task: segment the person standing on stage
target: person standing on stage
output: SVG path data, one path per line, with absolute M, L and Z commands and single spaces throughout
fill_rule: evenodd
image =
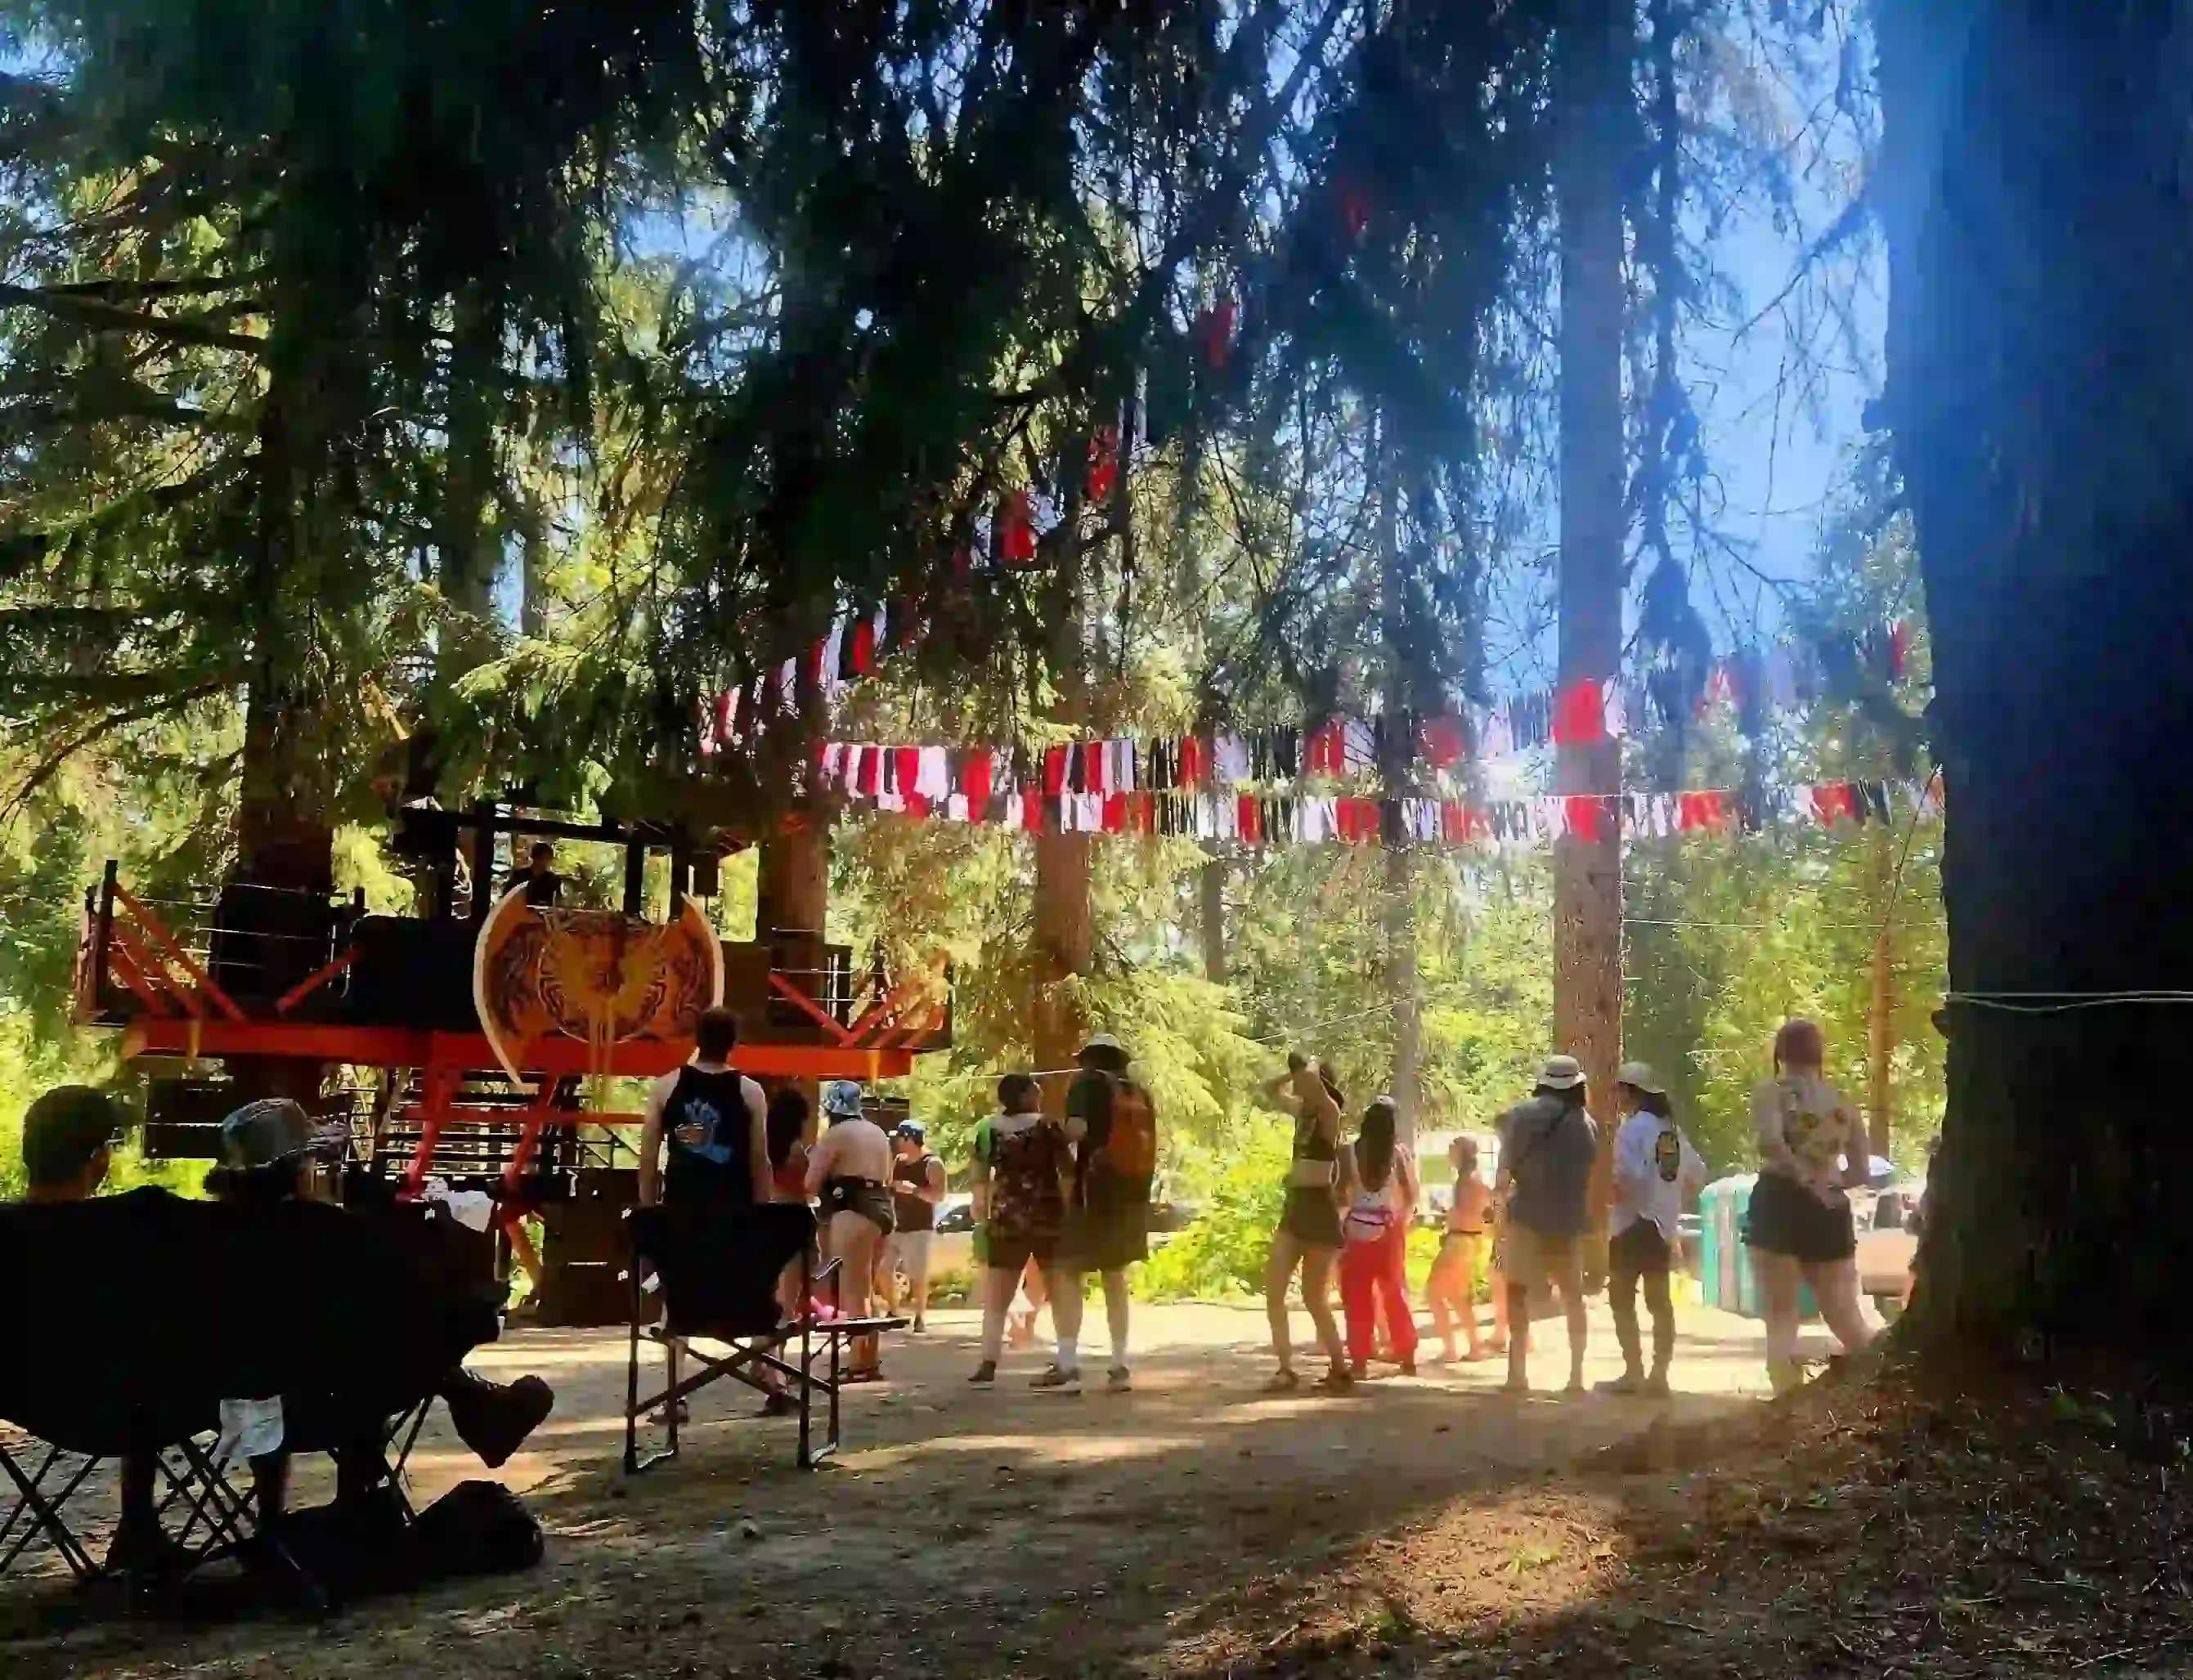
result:
M 947 1174 L 942 1162 L 926 1149 L 925 1128 L 910 1118 L 898 1124 L 893 1134 L 894 1157 L 892 1169 L 895 1229 L 886 1246 L 885 1272 L 895 1314 L 902 1309 L 896 1290 L 896 1277 L 902 1270 L 912 1301 L 912 1331 L 925 1332 L 925 1309 L 930 1289 L 929 1271 L 930 1249 L 937 1207 L 948 1193 Z
M 1623 1118 L 1615 1142 L 1612 1168 L 1614 1196 L 1609 1243 L 1609 1302 L 1625 1366 L 1622 1376 L 1599 1385 L 1603 1391 L 1666 1397 L 1675 1332 L 1669 1275 L 1681 1252 L 1679 1224 L 1684 1200 L 1705 1183 L 1705 1163 L 1673 1119 L 1665 1088 L 1646 1063 L 1624 1064 L 1618 1074 L 1617 1106 Z M 1653 1324 L 1653 1359 L 1649 1376 L 1644 1367 L 1635 1300 L 1640 1283 Z

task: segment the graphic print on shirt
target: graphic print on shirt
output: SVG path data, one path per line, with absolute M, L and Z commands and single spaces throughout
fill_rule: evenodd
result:
M 1038 1123 L 1016 1130 L 994 1129 L 990 1140 L 992 1181 L 988 1222 L 994 1233 L 1021 1242 L 1055 1238 L 1063 1221 L 1065 1200 L 1061 1180 L 1068 1166 L 1068 1149 L 1062 1135 L 1053 1127 Z
M 701 1096 L 687 1095 L 680 1105 L 681 1117 L 673 1134 L 681 1147 L 720 1164 L 730 1159 L 728 1146 L 717 1140 L 723 1117 L 714 1106 Z
M 1654 1166 L 1662 1182 L 1673 1185 L 1677 1180 L 1681 1170 L 1682 1150 L 1679 1134 L 1673 1126 L 1661 1128 L 1655 1139 L 1653 1148 Z
M 1784 1074 L 1763 1089 L 1762 1128 L 1778 1119 L 1784 1144 L 1809 1174 L 1824 1175 L 1832 1173 L 1847 1153 L 1862 1157 L 1862 1151 L 1853 1136 L 1850 1116 L 1836 1089 L 1816 1076 Z

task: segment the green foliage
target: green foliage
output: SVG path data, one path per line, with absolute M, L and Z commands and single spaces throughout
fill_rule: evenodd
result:
M 1137 1292 L 1148 1300 L 1215 1299 L 1260 1294 L 1269 1244 L 1281 1213 L 1292 1129 L 1275 1117 L 1267 1116 L 1250 1124 L 1210 1188 L 1201 1218 L 1155 1251 L 1137 1276 Z

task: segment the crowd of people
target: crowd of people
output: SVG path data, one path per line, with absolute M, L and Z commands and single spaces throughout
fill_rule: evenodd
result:
M 1032 1384 L 1042 1391 L 1079 1391 L 1086 1278 L 1099 1278 L 1108 1334 L 1108 1390 L 1131 1389 L 1130 1268 L 1147 1257 L 1158 1141 L 1154 1100 L 1117 1037 L 1099 1032 L 1080 1050 L 1062 1103 L 1048 1108 L 1035 1076 L 1008 1072 L 974 1135 L 971 1183 L 982 1331 L 973 1385 L 994 1384 L 1009 1343 L 1028 1344 L 1046 1306 L 1054 1319 L 1051 1355 Z M 912 1329 L 925 1329 L 931 1236 L 948 1177 L 918 1122 L 877 1125 L 856 1083 L 833 1081 L 822 1093 L 827 1129 L 810 1138 L 806 1100 L 790 1087 L 771 1097 L 736 1068 L 737 1018 L 719 1009 L 702 1015 L 693 1058 L 650 1089 L 640 1147 L 638 1197 L 718 1206 L 800 1200 L 816 1206 L 820 1258 L 837 1263 L 837 1293 L 827 1304 L 800 1300 L 812 1266 L 795 1260 L 779 1282 L 785 1314 L 909 1312 Z M 1407 1236 L 1421 1198 L 1420 1173 L 1387 1096 L 1370 1101 L 1348 1137 L 1343 1092 L 1328 1068 L 1298 1053 L 1267 1094 L 1293 1122 L 1291 1158 L 1264 1280 L 1277 1392 L 1298 1389 L 1291 1299 L 1297 1286 L 1327 1366 L 1315 1386 L 1348 1391 L 1382 1357 L 1413 1374 L 1420 1339 L 1406 1271 Z M 1486 1183 L 1474 1139 L 1458 1136 L 1449 1147 L 1454 1187 L 1424 1297 L 1446 1362 L 1507 1357 L 1506 1391 L 1529 1392 L 1534 1297 L 1558 1300 L 1566 1328 L 1568 1392 L 1585 1386 L 1584 1256 L 1600 1138 L 1583 1067 L 1570 1056 L 1545 1061 L 1531 1095 L 1497 1118 L 1497 1171 Z M 1760 1269 L 1769 1374 L 1778 1392 L 1802 1380 L 1796 1333 L 1806 1286 L 1845 1350 L 1862 1350 L 1872 1333 L 1859 1308 L 1850 1189 L 1864 1182 L 1870 1162 L 1864 1125 L 1824 1075 L 1824 1046 L 1817 1025 L 1793 1019 L 1779 1031 L 1754 1106 L 1761 1167 L 1744 1234 Z M 1681 1218 L 1706 1171 L 1651 1067 L 1632 1061 L 1615 1078 L 1612 1212 L 1605 1230 L 1609 1301 L 1624 1369 L 1600 1388 L 1618 1394 L 1667 1395 L 1676 1338 L 1669 1277 L 1682 1264 Z M 261 1101 L 241 1107 L 221 1128 L 226 1159 L 208 1181 L 212 1193 L 251 1208 L 318 1196 L 324 1141 L 295 1103 Z M 64 1203 L 99 1190 L 122 1114 L 102 1093 L 69 1086 L 31 1106 L 23 1137 L 31 1200 Z M 458 1369 L 440 1385 L 460 1433 L 490 1466 L 508 1458 L 553 1404 L 547 1386 L 530 1377 L 505 1389 Z M 119 1553 L 157 1551 L 158 1525 L 147 1521 L 149 1463 L 125 1464 Z M 255 1467 L 269 1518 L 282 1506 L 288 1461 L 275 1454 Z M 882 1375 L 873 1337 L 854 1344 L 850 1380 Z M 1649 1358 L 1638 1311 L 1640 1294 L 1651 1328 Z M 1489 1333 L 1477 1306 L 1481 1289 L 1492 1304 Z
M 1533 1297 L 1549 1297 L 1561 1306 L 1569 1357 L 1566 1392 L 1582 1391 L 1589 1331 L 1584 1298 L 1584 1248 L 1594 1226 L 1591 1186 L 1600 1142 L 1583 1069 L 1573 1057 L 1555 1054 L 1544 1063 L 1531 1097 L 1499 1116 L 1497 1174 L 1485 1183 L 1475 1140 L 1462 1135 L 1449 1146 L 1455 1187 L 1424 1294 L 1447 1363 L 1506 1355 L 1505 1392 L 1529 1393 Z M 1417 1165 L 1395 1140 L 1394 1103 L 1383 1095 L 1366 1107 L 1353 1141 L 1343 1142 L 1343 1093 L 1327 1068 L 1298 1053 L 1268 1094 L 1295 1123 L 1289 1179 L 1266 1272 L 1267 1306 L 1277 1369 L 1267 1387 L 1276 1392 L 1297 1389 L 1290 1295 L 1296 1281 L 1329 1364 L 1317 1386 L 1343 1391 L 1362 1380 L 1379 1345 L 1404 1374 L 1415 1372 L 1418 1339 L 1405 1276 L 1406 1232 L 1419 1197 Z M 1864 1124 L 1824 1075 L 1824 1043 L 1814 1022 L 1791 1020 L 1773 1041 L 1773 1074 L 1754 1100 L 1761 1169 L 1744 1233 L 1762 1281 L 1770 1380 L 1778 1393 L 1803 1380 L 1796 1348 L 1802 1288 L 1808 1286 L 1845 1351 L 1862 1351 L 1872 1333 L 1859 1308 L 1851 1189 L 1866 1182 L 1870 1161 Z M 1670 1277 L 1682 1265 L 1682 1211 L 1706 1182 L 1706 1165 L 1676 1121 L 1666 1086 L 1645 1063 L 1629 1062 L 1615 1076 L 1611 1212 L 1606 1226 L 1608 1298 L 1624 1369 L 1599 1386 L 1612 1394 L 1666 1397 L 1676 1340 Z M 1492 1330 L 1485 1335 L 1476 1304 L 1481 1279 L 1491 1299 Z M 1637 1309 L 1641 1292 L 1652 1329 L 1649 1366 Z M 1336 1276 L 1343 1306 L 1338 1322 L 1330 1303 Z
M 789 1087 L 772 1099 L 733 1068 L 739 1024 L 731 1011 L 712 1009 L 700 1019 L 692 1060 L 655 1083 L 647 1097 L 640 1146 L 639 1200 L 720 1205 L 804 1200 L 817 1207 L 819 1260 L 837 1268 L 828 1310 L 850 1317 L 910 1311 L 913 1329 L 925 1329 L 930 1243 L 948 1179 L 920 1123 L 908 1118 L 887 1133 L 870 1117 L 858 1083 L 833 1080 L 822 1092 L 826 1130 L 807 1143 L 805 1100 Z M 1108 1389 L 1131 1389 L 1129 1267 L 1146 1258 L 1154 1160 L 1154 1108 L 1116 1037 L 1098 1033 L 1080 1051 L 1060 1119 L 1046 1118 L 1034 1077 L 1010 1073 L 999 1084 L 999 1112 L 977 1128 L 974 1193 L 982 1220 L 983 1358 L 972 1380 L 994 1382 L 1015 1294 L 1025 1286 L 1033 1293 L 1025 1323 L 1048 1304 L 1056 1329 L 1054 1357 L 1034 1386 L 1055 1391 L 1079 1390 L 1085 1277 L 1100 1278 L 1110 1340 Z M 847 1381 L 873 1381 L 883 1374 L 876 1338 L 856 1341 Z M 801 1266 L 795 1261 L 781 1282 L 787 1313 L 799 1313 Z
M 1646 1063 L 1624 1063 L 1613 1083 L 1611 1213 L 1596 1230 L 1591 1188 L 1601 1142 L 1583 1070 L 1572 1056 L 1548 1059 L 1529 1097 L 1497 1117 L 1497 1170 L 1486 1183 L 1474 1138 L 1458 1136 L 1449 1147 L 1454 1188 L 1423 1297 L 1446 1363 L 1506 1357 L 1505 1392 L 1529 1393 L 1534 1301 L 1558 1302 L 1566 1334 L 1568 1393 L 1584 1387 L 1586 1239 L 1605 1236 L 1608 1300 L 1624 1369 L 1599 1386 L 1611 1394 L 1666 1397 L 1676 1336 L 1670 1278 L 1683 1265 L 1682 1214 L 1706 1180 L 1705 1163 L 1676 1120 L 1666 1085 Z M 1100 1032 L 1081 1051 L 1062 1105 L 1051 1112 L 1033 1074 L 1008 1072 L 974 1134 L 969 1177 L 982 1329 L 975 1386 L 995 1383 L 1009 1342 L 1025 1346 L 1046 1305 L 1055 1323 L 1052 1356 L 1033 1385 L 1045 1391 L 1079 1390 L 1086 1277 L 1099 1277 L 1109 1334 L 1108 1389 L 1131 1388 L 1129 1268 L 1146 1257 L 1155 1152 L 1155 1106 L 1119 1040 Z M 844 1310 L 896 1309 L 902 1276 L 917 1330 L 925 1323 L 929 1241 L 948 1177 L 916 1122 L 885 1132 L 867 1118 L 859 1087 L 839 1081 L 823 1093 L 828 1129 L 803 1152 L 804 1101 L 787 1090 L 768 1106 L 751 1080 L 735 1108 L 727 1083 L 736 1022 L 719 1011 L 705 1020 L 695 1062 L 661 1081 L 650 1105 L 642 1197 L 657 1194 L 653 1151 L 724 1163 L 716 1193 L 817 1202 L 823 1254 L 867 1289 Z M 1420 1336 L 1406 1274 L 1407 1240 L 1423 1193 L 1418 1163 L 1397 1134 L 1396 1105 L 1383 1094 L 1366 1105 L 1349 1136 L 1343 1091 L 1327 1066 L 1298 1052 L 1265 1096 L 1293 1121 L 1290 1167 L 1264 1280 L 1277 1393 L 1298 1389 L 1292 1300 L 1297 1288 L 1326 1364 L 1314 1386 L 1342 1391 L 1366 1379 L 1375 1360 L 1416 1372 Z M 1858 1309 L 1849 1186 L 1864 1182 L 1869 1162 L 1864 1125 L 1823 1075 L 1824 1046 L 1816 1025 L 1793 1020 L 1775 1038 L 1772 1074 L 1755 1099 L 1761 1172 L 1746 1232 L 1763 1282 L 1770 1375 L 1778 1391 L 1801 1378 L 1795 1343 L 1801 1289 L 1808 1283 L 1844 1348 L 1863 1348 L 1870 1333 Z M 856 1357 L 855 1380 L 880 1374 L 873 1342 Z M 727 1111 L 747 1115 L 743 1134 L 726 1140 L 714 1129 Z M 1481 1290 L 1491 1300 L 1489 1330 L 1477 1306 Z

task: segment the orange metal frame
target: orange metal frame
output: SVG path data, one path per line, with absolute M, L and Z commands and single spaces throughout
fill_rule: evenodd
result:
M 355 949 L 344 952 L 279 999 L 272 1019 L 249 1017 L 146 906 L 111 878 L 113 906 L 123 914 L 106 923 L 105 965 L 146 1012 L 124 1027 L 123 1054 L 287 1059 L 418 1071 L 425 1100 L 405 1111 L 421 1128 L 402 1194 L 418 1195 L 444 1128 L 450 1123 L 507 1123 L 514 1112 L 460 1108 L 454 1100 L 467 1074 L 498 1066 L 498 1057 L 484 1034 L 296 1020 L 289 1014 L 311 993 L 340 976 L 356 961 Z M 911 976 L 872 1003 L 848 1028 L 781 975 L 770 974 L 770 986 L 803 1012 L 834 1042 L 812 1045 L 754 1043 L 741 1047 L 737 1065 L 750 1076 L 791 1079 L 873 1081 L 905 1076 L 913 1070 L 913 1041 L 936 1025 L 939 1011 L 927 1000 L 909 1014 L 905 1007 L 926 975 Z M 624 1126 L 640 1123 L 640 1115 L 559 1111 L 553 1106 L 559 1084 L 569 1075 L 658 1076 L 684 1064 L 693 1050 L 690 1040 L 626 1041 L 601 1050 L 575 1039 L 556 1037 L 529 1043 L 518 1060 L 538 1084 L 531 1100 L 515 1112 L 522 1129 L 502 1183 L 512 1196 L 501 1219 L 521 1265 L 537 1276 L 539 1269 L 515 1197 L 544 1132 L 551 1124 Z

